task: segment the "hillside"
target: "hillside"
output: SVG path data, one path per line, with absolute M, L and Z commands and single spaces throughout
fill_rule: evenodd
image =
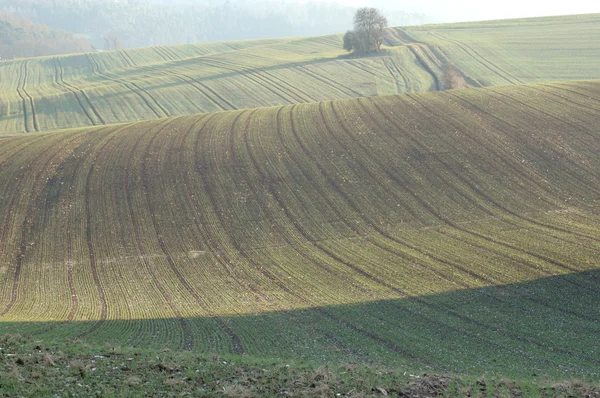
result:
M 535 373 L 598 378 L 600 223 L 600 140 L 597 115 L 600 110 L 600 81 L 472 89 L 315 103 L 171 118 L 162 120 L 5 138 L 0 149 L 0 332 L 35 333 L 37 339 L 48 341 L 66 337 L 98 342 L 299 360 L 370 363 L 465 372 Z
M 349 28 L 356 8 L 347 4 L 331 2 L 318 2 L 263 0 L 230 0 L 226 1 L 170 0 L 160 1 L 146 0 L 0 0 L 0 12 L 9 12 L 55 28 L 87 36 L 95 47 L 107 49 L 103 36 L 108 32 L 119 37 L 122 48 L 145 47 L 155 45 L 172 45 L 192 43 L 295 36 L 313 36 L 344 32 Z M 386 14 L 391 24 L 398 25 L 422 24 L 428 19 L 423 15 L 388 10 Z
M 26 19 L 13 16 L 0 12 L 0 60 L 7 60 L 15 58 L 36 57 L 70 53 L 79 53 L 92 50 L 91 45 L 84 40 L 75 38 L 74 35 L 61 31 L 52 29 L 47 26 L 35 23 Z
M 342 40 L 340 35 L 305 38 L 248 41 L 151 48 L 35 59 L 24 61 L 0 62 L 0 132 L 12 134 L 164 118 L 170 116 L 359 97 L 439 90 L 449 88 L 590 79 L 600 78 L 597 66 L 600 62 L 600 13 L 591 15 L 389 29 L 384 54 L 365 58 L 349 58 L 342 49 Z

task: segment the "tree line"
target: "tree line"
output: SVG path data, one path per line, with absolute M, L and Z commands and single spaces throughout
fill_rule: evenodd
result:
M 88 41 L 77 38 L 72 34 L 52 29 L 47 26 L 35 23 L 25 18 L 18 17 L 4 13 L 0 13 L 0 60 L 7 60 L 17 58 L 43 56 L 91 51 L 92 48 Z
M 308 2 L 291 3 L 274 0 L 257 0 L 252 2 L 236 0 L 216 0 L 209 2 L 137 0 L 0 0 L 0 11 L 18 15 L 55 28 L 86 36 L 97 49 L 114 48 L 114 40 L 105 40 L 105 35 L 117 35 L 120 46 L 124 48 L 158 45 L 187 44 L 203 42 L 284 37 L 309 36 L 343 32 L 348 29 L 356 8 L 334 3 Z M 398 11 L 386 13 L 391 24 L 398 25 L 420 24 L 427 21 L 424 15 L 410 14 Z

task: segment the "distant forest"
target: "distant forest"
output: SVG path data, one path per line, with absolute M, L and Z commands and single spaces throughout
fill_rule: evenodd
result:
M 258 0 L 254 1 L 234 0 L 26 0 L 0 0 L 0 12 L 21 16 L 56 29 L 65 30 L 86 38 L 98 49 L 141 47 L 156 45 L 165 45 L 232 40 L 319 35 L 331 33 L 341 33 L 350 28 L 355 8 L 342 5 L 312 2 L 294 2 L 278 0 Z M 391 25 L 407 25 L 427 22 L 424 15 L 397 12 L 385 12 Z
M 2 60 L 25 57 L 30 57 L 82 52 L 93 50 L 88 41 L 76 38 L 73 34 L 53 29 L 43 25 L 35 23 L 27 19 L 4 13 L 0 13 L 0 60 Z

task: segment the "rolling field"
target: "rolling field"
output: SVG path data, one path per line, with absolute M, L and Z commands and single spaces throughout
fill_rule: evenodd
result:
M 523 83 L 594 79 L 600 78 L 597 66 L 600 62 L 600 14 L 589 15 L 427 26 L 389 29 L 383 54 L 365 58 L 348 58 L 342 49 L 342 35 L 307 38 L 264 40 L 150 48 L 0 62 L 0 135 L 5 135 L 164 118 L 172 116 L 340 99 L 438 90 L 471 86 L 475 87 Z
M 85 341 L 281 359 L 370 363 L 462 372 L 600 377 L 600 292 L 600 177 L 600 81 L 575 82 L 471 89 L 321 102 L 207 114 L 4 138 L 0 147 L 0 332 L 34 333 L 40 341 L 75 338 Z

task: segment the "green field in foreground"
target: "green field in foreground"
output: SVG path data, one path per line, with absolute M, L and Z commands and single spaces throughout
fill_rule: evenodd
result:
M 327 102 L 220 113 L 7 138 L 0 145 L 0 333 L 29 333 L 46 342 L 69 338 L 128 346 L 180 349 L 198 352 L 337 363 L 355 362 L 444 371 L 520 375 L 532 372 L 566 377 L 599 377 L 600 295 L 598 289 L 600 253 L 600 146 L 598 122 L 600 83 L 596 81 L 462 90 Z
M 331 366 L 322 366 L 296 361 L 282 361 L 243 357 L 208 355 L 166 350 L 129 349 L 110 344 L 92 345 L 71 340 L 64 343 L 49 344 L 16 335 L 0 336 L 0 377 L 0 393 L 4 396 L 60 396 L 145 397 L 149 396 L 172 397 L 189 396 L 242 398 L 286 396 L 295 397 L 350 397 L 357 398 L 391 396 L 412 397 L 460 397 L 471 396 L 495 398 L 508 397 L 587 398 L 599 396 L 600 387 L 594 380 L 584 379 L 573 381 L 552 378 L 545 375 L 524 375 L 511 379 L 493 376 L 470 376 L 451 374 L 416 374 L 406 369 L 397 369 L 348 363 Z
M 0 62 L 0 135 L 163 118 L 171 116 L 348 98 L 437 90 L 460 87 L 591 79 L 597 79 L 600 60 L 600 14 L 589 15 L 426 26 L 389 29 L 382 54 L 364 58 L 348 58 L 342 48 L 342 35 L 317 37 L 233 42 L 150 48 Z

